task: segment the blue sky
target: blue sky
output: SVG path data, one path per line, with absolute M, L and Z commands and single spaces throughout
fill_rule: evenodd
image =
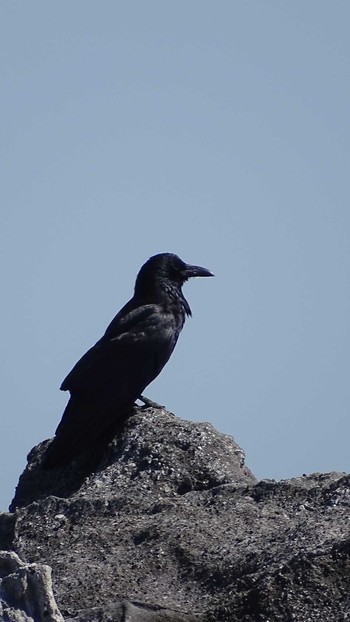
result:
M 6 510 L 31 446 L 54 434 L 68 397 L 58 386 L 80 356 L 101 336 L 110 320 L 131 295 L 137 270 L 150 255 L 164 251 L 176 252 L 187 262 L 202 264 L 215 272 L 215 279 L 190 281 L 184 289 L 193 311 L 171 360 L 146 393 L 182 418 L 210 421 L 218 430 L 232 435 L 247 453 L 247 463 L 258 478 L 286 478 L 316 471 L 349 470 L 350 251 L 349 168 L 350 51 L 348 2 L 302 1 L 209 2 L 205 0 L 130 2 L 28 2 L 13 0 L 0 8 L 1 86 L 1 203 L 0 218 L 2 289 L 1 356 L 1 457 L 0 508 Z

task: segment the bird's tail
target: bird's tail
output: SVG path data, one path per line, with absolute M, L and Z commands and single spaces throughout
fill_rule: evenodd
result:
M 133 404 L 118 405 L 118 408 L 109 408 L 104 405 L 98 406 L 95 400 L 79 398 L 75 396 L 71 396 L 58 427 L 54 438 L 48 448 L 43 463 L 43 469 L 49 469 L 59 467 L 65 467 L 75 460 L 79 460 L 79 463 L 90 471 L 96 468 L 102 457 L 106 447 L 116 434 L 120 433 L 127 418 L 131 412 Z

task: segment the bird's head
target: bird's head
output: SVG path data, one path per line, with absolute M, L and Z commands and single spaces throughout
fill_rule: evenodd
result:
M 200 266 L 187 264 L 179 258 L 176 254 L 168 253 L 161 253 L 151 257 L 141 268 L 137 277 L 135 287 L 135 292 L 146 289 L 151 290 L 153 285 L 159 282 L 167 282 L 181 288 L 185 281 L 192 277 L 203 277 L 214 276 L 212 272 L 205 268 Z

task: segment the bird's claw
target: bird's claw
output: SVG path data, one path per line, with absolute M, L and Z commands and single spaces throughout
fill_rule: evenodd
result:
M 140 397 L 139 395 L 139 400 L 145 405 L 142 407 L 149 408 L 147 407 L 158 409 L 165 409 L 165 406 L 159 404 L 142 395 Z

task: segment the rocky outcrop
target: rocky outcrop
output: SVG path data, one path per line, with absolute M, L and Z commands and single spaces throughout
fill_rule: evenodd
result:
M 350 610 L 350 476 L 337 473 L 310 475 L 282 482 L 268 481 L 257 482 L 244 463 L 244 454 L 231 437 L 219 433 L 209 424 L 182 421 L 165 411 L 139 408 L 128 421 L 123 435 L 111 444 L 98 471 L 85 479 L 77 468 L 60 471 L 44 472 L 40 467 L 45 443 L 33 450 L 26 470 L 21 477 L 11 509 L 13 513 L 0 518 L 2 546 L 15 552 L 27 567 L 43 568 L 47 563 L 52 567 L 55 599 L 65 622 L 142 621 L 265 622 L 272 621 L 325 622 L 346 620 Z M 33 592 L 33 602 L 39 599 Z
M 58 609 L 53 595 L 51 579 L 51 568 L 45 564 L 25 564 L 14 552 L 0 551 L 0 619 L 15 622 L 64 622 L 63 618 Z

